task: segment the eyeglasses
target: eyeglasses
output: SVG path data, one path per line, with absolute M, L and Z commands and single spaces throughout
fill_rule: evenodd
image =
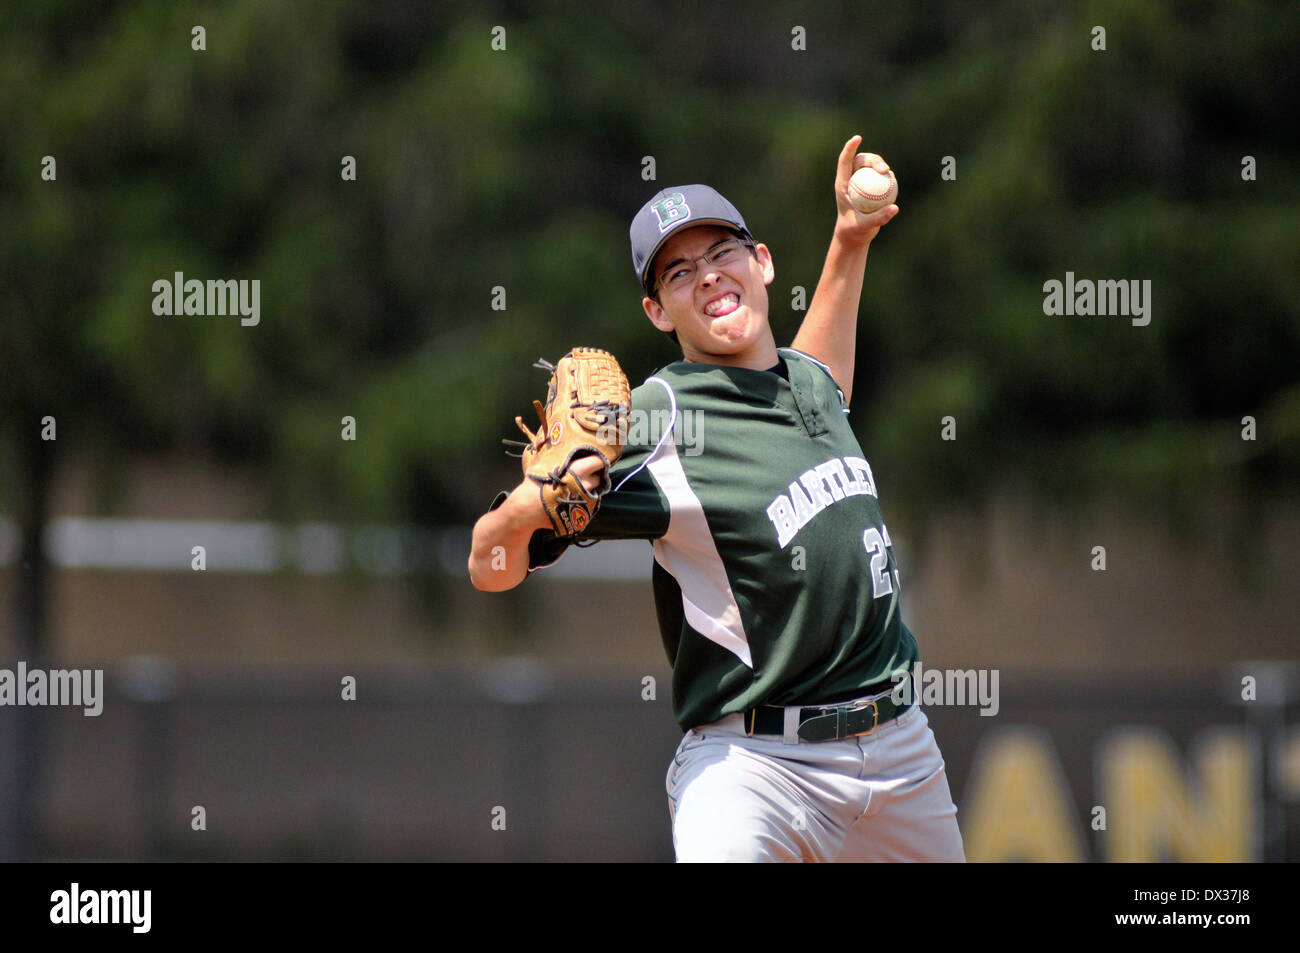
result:
M 697 275 L 697 262 L 704 261 L 711 266 L 725 266 L 739 261 L 744 253 L 743 249 L 754 248 L 753 242 L 737 238 L 720 242 L 703 255 L 687 261 L 678 261 L 670 265 L 657 279 L 656 285 L 672 292 L 692 285 Z

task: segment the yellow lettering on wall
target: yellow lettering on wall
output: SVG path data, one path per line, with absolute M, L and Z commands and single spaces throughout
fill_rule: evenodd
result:
M 1085 859 L 1073 803 L 1050 738 L 1038 729 L 1017 726 L 992 733 L 977 751 L 964 803 L 965 822 L 961 823 L 967 860 L 974 862 L 1021 861 L 1077 862 Z
M 1206 731 L 1192 747 L 1195 776 L 1189 778 L 1171 738 L 1159 730 L 1133 727 L 1117 733 L 1099 752 L 1099 773 L 1111 830 L 1103 839 L 1109 860 L 1135 862 L 1242 862 L 1255 860 L 1257 804 L 1257 754 L 1240 729 L 1217 728 Z

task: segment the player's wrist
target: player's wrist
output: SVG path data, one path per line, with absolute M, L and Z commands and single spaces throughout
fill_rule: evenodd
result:
M 531 480 L 525 479 L 511 491 L 501 508 L 512 529 L 533 531 L 551 528 L 551 523 L 544 506 L 538 485 Z
M 878 229 L 874 228 L 864 230 L 856 218 L 841 217 L 837 222 L 832 236 L 831 249 L 833 253 L 838 250 L 842 255 L 861 256 L 861 263 L 864 264 L 871 242 L 878 233 Z

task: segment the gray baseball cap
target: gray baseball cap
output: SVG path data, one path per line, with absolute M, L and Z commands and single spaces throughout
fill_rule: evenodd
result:
M 633 265 L 642 287 L 648 289 L 648 272 L 656 254 L 671 235 L 680 228 L 701 225 L 717 225 L 738 231 L 751 240 L 752 236 L 737 208 L 714 189 L 706 185 L 694 184 L 665 189 L 659 192 L 638 211 L 631 224 L 630 233 Z

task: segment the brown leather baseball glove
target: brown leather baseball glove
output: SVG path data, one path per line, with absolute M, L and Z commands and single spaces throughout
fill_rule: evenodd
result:
M 552 372 L 545 406 L 539 401 L 533 401 L 542 423 L 535 434 L 517 417 L 515 421 L 528 440 L 521 453 L 524 476 L 538 484 L 541 501 L 558 537 L 567 537 L 582 533 L 598 510 L 601 497 L 611 489 L 609 470 L 622 454 L 626 440 L 630 399 L 629 382 L 613 355 L 603 350 L 577 347 L 553 365 L 541 360 L 536 366 Z M 600 486 L 589 491 L 571 468 L 574 460 L 596 455 L 604 462 Z

